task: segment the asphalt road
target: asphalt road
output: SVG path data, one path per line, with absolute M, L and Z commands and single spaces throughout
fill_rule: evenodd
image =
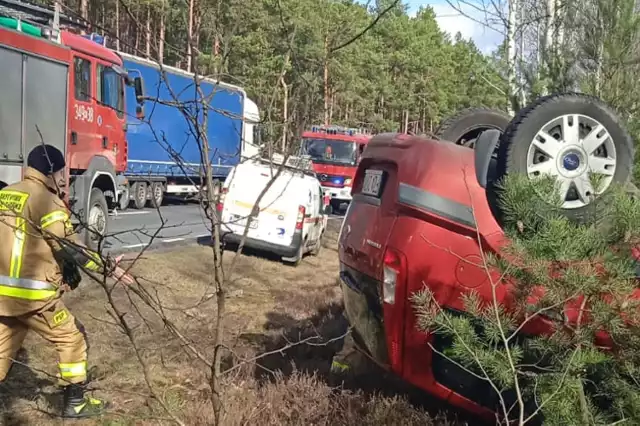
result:
M 165 245 L 190 243 L 211 235 L 206 225 L 207 220 L 200 206 L 196 204 L 178 204 L 163 206 L 159 210 L 150 208 L 141 210 L 129 209 L 123 212 L 117 212 L 109 216 L 109 237 L 105 240 L 104 250 L 111 252 L 117 252 L 141 249 L 151 243 L 151 247 Z M 332 215 L 329 219 L 332 225 L 339 223 L 342 217 L 337 215 Z

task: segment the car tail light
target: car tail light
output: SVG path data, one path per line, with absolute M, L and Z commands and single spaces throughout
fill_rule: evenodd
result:
M 226 195 L 228 191 L 228 188 L 224 187 L 222 187 L 219 196 L 219 201 L 216 206 L 216 210 L 220 212 L 223 210 L 225 194 Z
M 305 215 L 306 210 L 304 206 L 299 206 L 298 210 L 298 214 L 296 222 L 296 230 L 302 230 L 303 228 L 304 221 Z
M 387 248 L 384 254 L 383 267 L 383 284 L 382 289 L 384 303 L 395 304 L 396 287 L 399 279 L 402 279 L 402 261 L 400 256 L 394 249 Z
M 395 249 L 386 248 L 383 259 L 383 279 L 381 291 L 382 295 L 386 337 L 388 349 L 389 361 L 393 371 L 402 375 L 402 350 L 404 327 L 405 292 L 407 277 L 407 270 L 406 261 L 404 255 Z

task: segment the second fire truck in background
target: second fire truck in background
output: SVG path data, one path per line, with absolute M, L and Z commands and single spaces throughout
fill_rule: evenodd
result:
M 325 197 L 329 198 L 331 207 L 334 212 L 346 209 L 351 200 L 351 192 L 352 184 L 360 157 L 366 145 L 372 136 L 358 129 L 340 127 L 336 126 L 313 126 L 310 131 L 303 132 L 300 155 L 309 156 L 313 163 L 313 167 L 322 186 Z

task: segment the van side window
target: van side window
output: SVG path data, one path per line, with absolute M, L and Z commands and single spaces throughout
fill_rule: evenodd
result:
M 324 213 L 324 196 L 323 192 L 322 187 L 319 187 L 319 201 L 318 203 L 320 215 Z
M 90 102 L 92 96 L 91 91 L 91 62 L 85 59 L 78 57 L 74 57 L 74 75 L 75 97 L 76 100 L 84 102 Z
M 120 118 L 124 117 L 124 94 L 122 78 L 110 67 L 106 67 L 98 63 L 97 70 L 97 94 L 98 102 L 115 110 Z

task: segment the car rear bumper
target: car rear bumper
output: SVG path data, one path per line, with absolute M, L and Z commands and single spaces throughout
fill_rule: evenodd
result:
M 295 233 L 293 237 L 290 245 L 282 245 L 248 237 L 244 240 L 244 247 L 245 247 L 268 252 L 273 253 L 282 257 L 295 257 L 298 252 L 300 244 L 302 244 L 302 233 Z M 230 232 L 223 235 L 223 242 L 226 244 L 238 245 L 242 239 L 242 235 Z
M 348 266 L 341 264 L 340 281 L 344 301 L 346 317 L 353 328 L 354 337 L 357 344 L 383 368 L 389 368 L 388 353 L 383 322 L 382 305 L 379 296 L 379 283 L 370 277 L 366 277 Z

